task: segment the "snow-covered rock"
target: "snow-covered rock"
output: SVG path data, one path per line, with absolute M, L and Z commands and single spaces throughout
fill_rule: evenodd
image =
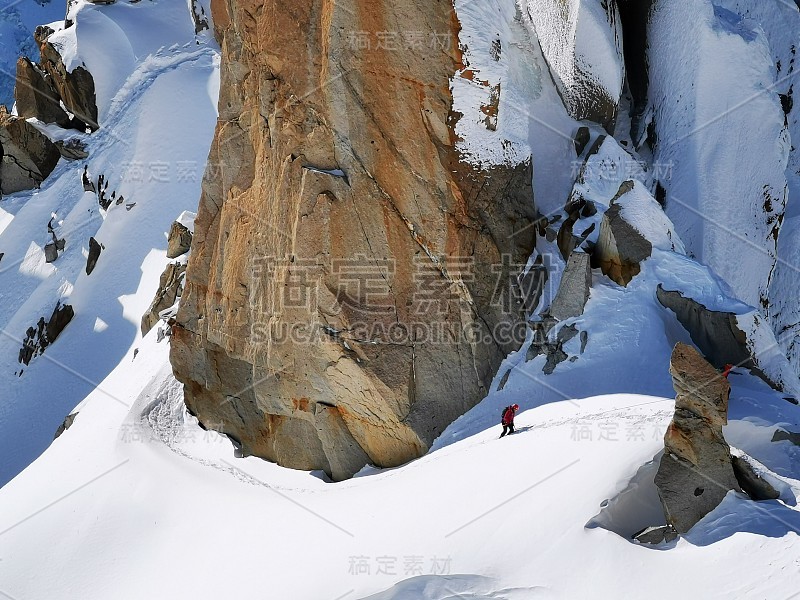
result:
M 616 116 L 622 90 L 625 71 L 622 50 L 622 32 L 616 2 L 601 0 L 525 0 L 522 4 L 525 8 L 525 13 L 533 24 L 545 58 L 570 115 L 577 120 L 587 119 L 610 127 Z
M 409 54 L 371 53 L 403 68 L 373 80 L 358 68 L 337 72 L 337 35 L 363 44 L 362 31 L 339 30 L 364 3 L 323 3 L 323 29 L 296 28 L 299 3 L 264 3 L 288 38 L 308 36 L 309 44 L 286 44 L 286 56 L 270 55 L 281 69 L 325 68 L 334 81 L 322 97 L 334 107 L 330 122 L 349 123 L 348 94 L 357 93 L 383 127 L 375 138 L 381 152 L 397 149 L 379 142 L 387 130 L 408 150 L 427 136 L 450 140 L 464 162 L 478 171 L 532 163 L 540 220 L 530 224 L 538 245 L 527 266 L 545 281 L 523 347 L 505 357 L 483 401 L 451 423 L 422 458 L 390 470 L 367 465 L 348 481 L 334 483 L 322 471 L 295 471 L 243 454 L 241 446 L 201 425 L 187 410 L 182 385 L 174 378 L 163 326 L 141 335 L 138 329 L 166 265 L 169 227 L 175 219 L 195 234 L 193 253 L 212 242 L 202 208 L 193 222 L 216 115 L 219 56 L 205 29 L 196 38 L 197 14 L 210 13 L 206 0 L 145 0 L 94 6 L 81 1 L 73 6 L 75 25 L 56 34 L 70 69 L 85 61 L 97 81 L 100 128 L 90 136 L 36 123 L 54 139 L 85 141 L 88 163 L 61 161 L 39 191 L 14 194 L 0 204 L 0 482 L 17 475 L 0 490 L 0 594 L 18 598 L 195 598 L 240 597 L 449 600 L 455 597 L 548 598 L 680 597 L 786 598 L 796 593 L 797 533 L 800 529 L 800 448 L 781 440 L 800 430 L 798 409 L 783 398 L 798 391 L 797 378 L 760 311 L 740 300 L 723 278 L 682 250 L 682 224 L 673 224 L 652 196 L 662 175 L 645 146 L 636 151 L 628 138 L 605 136 L 600 125 L 577 122 L 567 114 L 527 16 L 513 0 L 456 1 L 461 53 L 457 50 L 453 16 L 414 26 L 429 33 L 450 32 L 449 65 L 429 88 L 409 83 Z M 649 547 L 632 542 L 635 533 L 667 525 L 654 481 L 674 407 L 669 361 L 674 344 L 696 342 L 677 315 L 658 301 L 659 285 L 736 320 L 749 352 L 785 391 L 779 393 L 745 368 L 733 370 L 725 436 L 736 458 L 743 458 L 780 498 L 756 504 L 733 490 L 684 536 Z M 316 160 L 335 145 L 337 161 L 358 145 L 363 119 L 336 139 L 312 136 L 302 156 L 250 170 L 247 152 L 215 154 L 204 187 L 223 186 L 226 204 L 244 189 L 240 181 L 283 169 L 322 190 L 299 214 L 297 250 L 312 248 L 325 236 L 307 225 L 313 211 L 342 209 L 329 196 L 361 181 L 350 166 Z M 222 122 L 232 149 L 254 143 L 242 127 L 269 129 L 260 141 L 270 150 L 314 119 L 297 108 L 315 101 L 282 92 L 285 76 L 225 73 Z M 607 210 L 613 207 L 653 248 L 624 288 L 587 264 Z M 53 345 L 22 369 L 16 358 L 27 329 L 60 300 L 75 307 L 74 317 Z M 320 402 L 313 415 L 323 431 L 313 434 L 331 455 L 330 476 L 345 478 L 370 457 L 333 451 L 344 423 L 339 411 Z M 462 368 L 439 362 L 434 351 L 414 359 L 436 364 L 428 372 L 416 371 L 416 393 L 438 401 L 425 385 L 460 387 Z M 282 107 L 271 121 L 262 119 L 264 105 L 253 103 L 251 121 L 242 118 L 236 79 L 246 86 L 264 86 Z M 433 89 L 453 96 L 454 136 L 417 101 Z M 438 184 L 389 160 L 387 171 L 373 174 L 383 183 L 405 176 L 396 197 Z M 499 410 L 512 402 L 521 405 L 516 434 L 497 441 Z M 363 12 L 374 28 L 373 45 L 394 27 L 378 9 Z M 385 107 L 409 108 L 425 125 L 398 133 L 401 114 Z M 560 322 L 547 316 L 560 288 L 572 296 Z M 46 264 L 42 248 L 54 236 L 67 242 L 54 264 Z M 333 242 L 351 245 L 356 218 L 343 218 Z M 105 248 L 90 277 L 84 274 L 93 239 Z M 297 59 L 321 40 L 326 44 L 321 63 Z M 207 262 L 223 278 L 234 255 L 225 253 Z M 37 460 L 66 414 L 78 417 Z M 236 235 L 242 213 L 234 211 L 219 236 Z M 241 10 L 237 23 L 246 28 L 264 12 Z M 398 237 L 425 232 L 405 224 L 385 229 Z M 297 413 L 319 396 L 313 381 L 307 398 L 297 397 Z M 424 168 L 440 169 L 443 155 L 431 151 Z M 275 194 L 274 207 L 282 210 L 294 196 Z M 244 308 L 253 296 L 239 293 L 230 306 Z M 274 224 L 275 211 L 263 211 L 254 220 Z M 303 369 L 289 363 L 274 379 Z M 251 373 L 230 374 L 245 387 Z M 395 91 L 409 93 L 408 102 L 396 104 Z M 432 204 L 431 220 L 449 210 Z M 358 377 L 341 377 L 341 383 L 356 387 Z M 671 36 L 688 26 L 676 18 Z M 623 109 L 617 131 L 629 129 Z M 281 47 L 259 38 L 271 54 Z M 354 346 L 341 345 L 331 363 Z M 453 227 L 471 229 L 471 223 L 456 219 Z M 247 0 L 219 4 L 247 8 Z M 573 141 L 582 125 L 580 153 Z M 383 223 L 373 220 L 369 240 Z
M 35 28 L 42 24 L 53 22 L 64 17 L 66 3 L 61 0 L 22 0 L 5 3 L 0 11 L 0 77 L 0 104 L 4 104 L 10 109 L 14 102 L 14 91 L 15 83 L 14 66 L 20 56 L 38 57 L 38 49 L 33 36 Z

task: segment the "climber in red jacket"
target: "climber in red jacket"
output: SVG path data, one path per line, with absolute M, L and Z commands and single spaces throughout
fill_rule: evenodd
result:
M 723 368 L 722 373 L 721 373 L 723 377 L 727 379 L 733 368 L 733 365 L 729 363 L 726 363 Z
M 511 434 L 514 433 L 514 420 L 516 412 L 520 409 L 518 404 L 514 404 L 505 408 L 502 413 L 501 423 L 503 427 L 501 438 L 507 434 Z

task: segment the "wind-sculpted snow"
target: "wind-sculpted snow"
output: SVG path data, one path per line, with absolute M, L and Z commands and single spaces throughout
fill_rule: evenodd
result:
M 36 60 L 39 52 L 33 37 L 33 32 L 38 25 L 47 23 L 63 18 L 65 11 L 65 3 L 60 0 L 22 0 L 17 2 L 9 1 L 0 6 L 0 104 L 4 104 L 10 109 L 14 102 L 15 67 L 18 57 L 24 55 Z
M 774 598 L 794 594 L 793 579 L 762 575 L 794 567 L 798 513 L 792 506 L 800 490 L 798 465 L 787 460 L 770 480 L 781 482 L 784 501 L 758 505 L 732 494 L 684 539 L 654 551 L 635 545 L 601 526 L 585 527 L 607 502 L 627 489 L 641 467 L 659 453 L 674 404 L 669 398 L 620 394 L 535 405 L 532 383 L 496 394 L 451 428 L 461 439 L 403 467 L 385 470 L 367 469 L 351 481 L 329 484 L 320 474 L 289 470 L 254 458 L 239 459 L 225 437 L 200 429 L 183 405 L 179 384 L 171 377 L 166 348 L 152 333 L 135 345 L 104 383 L 82 403 L 74 423 L 35 464 L 0 492 L 0 545 L 4 558 L 3 591 L 16 597 L 203 598 L 263 595 L 301 600 L 344 597 L 437 600 L 471 597 L 505 599 L 637 596 L 638 591 L 678 568 L 683 575 L 667 588 L 655 588 L 649 597 L 665 599 L 689 592 L 708 598 L 725 598 L 730 581 Z M 773 428 L 752 420 L 755 415 L 771 421 L 788 417 L 761 383 L 745 375 L 732 376 L 730 442 L 770 464 L 785 454 L 768 442 Z M 495 412 L 512 398 L 521 403 L 516 435 L 498 441 Z M 614 375 L 593 359 L 580 382 L 585 393 Z M 156 573 L 166 564 L 187 577 L 141 577 L 141 572 Z M 574 577 L 574 564 L 590 565 L 591 577 Z M 109 393 L 131 407 L 124 411 L 108 400 Z M 562 387 L 566 377 L 551 379 L 553 387 Z M 56 536 L 59 545 L 39 544 Z
M 778 93 L 779 79 L 768 38 L 759 24 L 724 8 L 716 8 L 706 0 L 689 0 L 679 3 L 655 1 L 652 14 L 649 59 L 655 130 L 657 138 L 654 160 L 659 169 L 661 183 L 666 189 L 666 209 L 689 251 L 727 281 L 738 298 L 769 313 L 768 288 L 776 266 L 778 238 L 787 197 L 786 167 L 791 146 Z

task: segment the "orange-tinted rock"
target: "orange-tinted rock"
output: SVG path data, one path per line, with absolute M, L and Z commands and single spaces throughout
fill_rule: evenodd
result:
M 535 210 L 532 197 L 530 160 L 513 166 L 479 168 L 462 161 L 456 150 L 450 81 L 459 64 L 458 25 L 451 3 L 414 0 L 405 3 L 297 0 L 290 11 L 278 0 L 216 0 L 212 5 L 216 33 L 223 51 L 218 125 L 203 186 L 182 300 L 173 337 L 171 357 L 176 376 L 185 384 L 186 404 L 205 426 L 226 433 L 241 443 L 243 451 L 301 469 L 322 469 L 338 479 L 350 476 L 367 463 L 392 467 L 421 455 L 449 423 L 476 404 L 485 394 L 501 359 L 524 340 L 525 328 L 516 275 L 533 250 Z M 404 46 L 401 32 L 445 33 L 448 44 Z

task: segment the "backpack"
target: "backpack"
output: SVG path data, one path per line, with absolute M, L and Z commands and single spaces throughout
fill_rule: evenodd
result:
M 501 415 L 501 420 L 500 418 L 501 425 L 504 421 L 505 417 L 507 411 L 511 409 L 511 406 L 509 405 L 502 410 Z

